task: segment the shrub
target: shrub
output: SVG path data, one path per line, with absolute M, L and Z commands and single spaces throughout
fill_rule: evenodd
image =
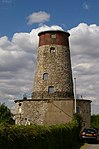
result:
M 6 104 L 0 104 L 0 123 L 7 124 L 14 124 L 14 121 L 12 117 L 13 116 L 11 112 L 10 113 L 10 109 L 6 106 L 4 105 Z
M 91 116 L 91 127 L 99 129 L 99 114 L 95 115 L 95 114 Z
M 24 126 L 19 126 L 15 125 L 11 126 L 7 126 L 1 125 L 0 128 L 0 149 L 72 149 L 72 148 L 74 149 L 78 143 L 78 126 L 77 126 L 74 121 L 73 123 L 59 125 L 47 126 L 40 126 L 36 125 Z

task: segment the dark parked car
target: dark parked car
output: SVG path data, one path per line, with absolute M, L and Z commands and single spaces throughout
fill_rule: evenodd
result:
M 82 131 L 81 132 L 79 136 L 80 138 L 80 140 L 85 141 L 92 141 L 96 142 L 99 141 L 99 131 L 97 129 L 91 128 L 87 128 L 89 129 L 85 129 Z

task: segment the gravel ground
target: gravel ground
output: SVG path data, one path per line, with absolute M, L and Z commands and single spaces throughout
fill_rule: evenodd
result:
M 83 146 L 79 149 L 99 149 L 99 144 L 89 144 L 85 143 L 84 146 Z

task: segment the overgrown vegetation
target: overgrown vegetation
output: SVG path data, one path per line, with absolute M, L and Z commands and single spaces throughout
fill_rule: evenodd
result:
M 92 115 L 91 118 L 91 127 L 99 129 L 99 114 L 95 115 Z
M 39 126 L 35 125 L 25 126 L 15 126 L 17 125 L 9 126 L 0 126 L 0 149 L 73 149 L 77 146 L 78 142 L 78 128 L 74 122 L 73 123 L 60 125 L 48 126 Z
M 78 124 L 79 132 L 81 130 L 82 126 L 83 119 L 82 118 L 80 114 L 79 113 L 75 113 L 73 116 L 73 120 L 76 124 L 77 126 Z
M 12 125 L 11 120 L 12 122 L 12 116 L 8 108 L 3 104 L 4 105 L 0 105 L 0 112 L 1 116 L 0 123 L 0 149 L 77 149 L 77 145 L 79 144 L 79 140 L 78 137 L 81 125 L 81 119 L 79 115 L 75 114 L 73 120 L 71 123 L 67 124 L 56 125 L 50 126 L 29 125 L 25 126 L 21 125 L 20 126 L 16 125 Z
M 78 121 L 74 119 L 72 123 L 59 125 L 47 126 L 30 125 L 25 126 L 9 125 L 0 125 L 0 149 L 75 149 L 79 142 L 78 137 L 79 132 Z
M 4 104 L 1 104 L 0 102 L 0 123 L 7 124 L 14 124 L 14 121 L 12 117 L 13 116 L 9 108 Z

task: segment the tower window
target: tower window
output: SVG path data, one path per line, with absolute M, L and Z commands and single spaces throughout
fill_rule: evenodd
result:
M 55 53 L 55 47 L 51 47 L 50 49 L 50 53 Z
M 52 33 L 51 36 L 51 38 L 56 38 L 56 34 L 54 33 Z
M 44 73 L 43 76 L 43 80 L 48 80 L 48 73 Z
M 54 87 L 53 86 L 49 86 L 48 89 L 48 93 L 54 93 Z
M 21 106 L 21 103 L 19 103 L 19 106 Z
M 76 107 L 77 114 L 78 113 L 80 113 L 80 107 Z

